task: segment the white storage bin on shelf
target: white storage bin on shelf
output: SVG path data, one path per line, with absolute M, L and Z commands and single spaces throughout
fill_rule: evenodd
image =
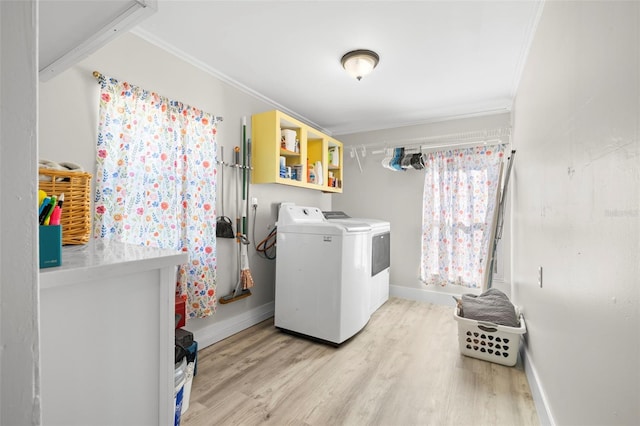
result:
M 526 332 L 526 328 L 524 318 L 521 313 L 519 316 L 520 328 L 498 325 L 487 322 L 478 321 L 458 316 L 457 307 L 454 311 L 454 317 L 458 324 L 458 336 L 460 352 L 464 355 L 508 366 L 514 366 L 517 361 L 521 337 Z

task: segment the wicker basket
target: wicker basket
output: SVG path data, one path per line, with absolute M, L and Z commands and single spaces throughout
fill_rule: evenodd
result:
M 62 232 L 62 244 L 84 244 L 88 242 L 91 234 L 90 213 L 90 186 L 91 174 L 79 171 L 64 171 L 39 168 L 39 188 L 44 191 L 49 195 L 54 195 L 58 196 L 64 192 L 64 199 L 61 218 Z

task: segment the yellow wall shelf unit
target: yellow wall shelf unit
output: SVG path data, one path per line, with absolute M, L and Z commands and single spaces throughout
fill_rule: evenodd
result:
M 343 143 L 277 110 L 273 110 L 252 116 L 252 183 L 276 183 L 336 193 L 341 193 L 343 185 Z M 286 150 L 282 140 L 283 130 L 294 130 L 297 141 L 294 150 Z M 291 170 L 291 175 L 281 173 L 281 160 L 284 164 L 285 170 Z M 319 182 L 315 182 L 312 177 L 317 174 L 323 179 Z M 319 175 L 316 169 L 319 162 L 321 167 Z

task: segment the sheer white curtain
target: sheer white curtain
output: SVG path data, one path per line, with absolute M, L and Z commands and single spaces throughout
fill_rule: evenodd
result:
M 427 154 L 425 160 L 425 176 L 423 198 L 421 280 L 427 284 L 463 286 L 469 288 L 482 288 L 489 251 L 493 221 L 497 206 L 496 197 L 500 179 L 501 166 L 504 156 L 504 145 L 495 145 L 435 152 Z

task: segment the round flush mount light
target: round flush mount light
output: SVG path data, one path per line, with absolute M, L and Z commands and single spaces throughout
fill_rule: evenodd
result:
M 379 61 L 379 55 L 373 51 L 360 49 L 348 52 L 341 59 L 341 63 L 343 67 L 347 72 L 358 80 L 367 75 L 370 74 L 377 65 Z

